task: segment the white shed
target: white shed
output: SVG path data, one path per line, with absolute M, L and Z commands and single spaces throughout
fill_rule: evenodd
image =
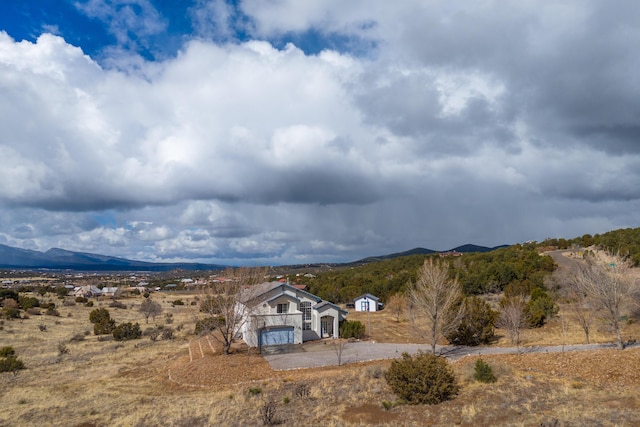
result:
M 379 298 L 373 295 L 367 293 L 356 298 L 354 300 L 355 311 L 359 311 L 364 312 L 366 311 L 373 312 L 380 310 L 382 308 L 383 304 L 379 302 Z

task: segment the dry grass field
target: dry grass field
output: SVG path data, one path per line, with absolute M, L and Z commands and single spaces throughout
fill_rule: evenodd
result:
M 89 311 L 100 306 L 109 307 L 107 299 L 90 308 L 80 305 L 59 307 L 60 317 L 32 315 L 29 319 L 5 320 L 0 335 L 0 346 L 12 345 L 28 369 L 16 373 L 0 373 L 0 426 L 244 426 L 263 425 L 266 410 L 272 410 L 272 421 L 281 425 L 343 426 L 380 425 L 402 426 L 447 425 L 569 426 L 578 425 L 627 426 L 640 425 L 640 348 L 596 352 L 489 356 L 483 358 L 494 367 L 498 380 L 495 384 L 482 384 L 472 381 L 474 357 L 468 357 L 452 364 L 462 386 L 459 397 L 436 406 L 396 406 L 386 411 L 381 403 L 397 400 L 383 379 L 388 360 L 324 368 L 274 372 L 261 357 L 238 345 L 232 355 L 221 355 L 215 340 L 193 336 L 195 308 L 189 305 L 190 296 L 171 294 L 157 294 L 152 297 L 162 304 L 164 312 L 148 325 L 138 310 L 142 297 L 121 299 L 128 309 L 108 308 L 116 322 L 139 322 L 143 330 L 154 323 L 175 329 L 175 339 L 151 341 L 148 337 L 130 341 L 100 340 L 90 332 Z M 350 313 L 349 318 L 371 325 L 371 339 L 382 342 L 414 342 L 407 320 L 396 321 L 388 311 L 373 314 Z M 584 339 L 576 327 L 562 328 L 557 318 L 542 329 L 524 331 L 524 345 L 579 343 Z M 625 336 L 640 337 L 639 325 L 627 325 Z M 611 339 L 604 331 L 594 333 L 593 341 L 607 341 Z M 183 299 L 188 305 L 172 307 L 170 300 Z M 507 344 L 499 330 L 496 345 Z M 167 325 L 166 314 L 171 314 L 173 321 Z M 69 352 L 60 354 L 61 344 Z

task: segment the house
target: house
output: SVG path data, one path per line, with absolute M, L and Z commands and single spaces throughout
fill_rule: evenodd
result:
M 118 287 L 105 287 L 100 289 L 93 285 L 86 285 L 82 286 L 74 287 L 74 297 L 98 297 L 103 296 L 112 297 L 116 298 L 121 296 L 122 290 Z
M 101 291 L 101 296 L 117 298 L 121 296 L 122 292 L 120 288 L 118 287 L 103 287 Z
M 299 344 L 306 341 L 328 338 L 339 338 L 339 322 L 345 319 L 347 311 L 310 293 L 286 283 L 276 281 L 264 283 L 247 288 L 242 292 L 236 307 L 236 311 L 243 314 L 243 323 L 240 331 L 243 339 L 248 346 L 261 348 L 262 346 L 288 344 Z
M 83 286 L 79 286 L 74 288 L 74 296 L 77 297 L 84 297 L 84 298 L 101 296 L 102 292 L 100 289 L 93 285 L 85 285 Z
M 366 311 L 373 312 L 381 310 L 383 307 L 383 303 L 380 302 L 378 297 L 367 293 L 354 299 L 354 305 L 355 311 Z

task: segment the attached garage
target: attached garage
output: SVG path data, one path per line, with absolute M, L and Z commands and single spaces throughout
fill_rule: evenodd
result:
M 259 336 L 259 347 L 266 346 L 277 345 L 294 344 L 294 328 L 291 326 L 273 326 L 271 327 L 267 327 L 261 330 Z

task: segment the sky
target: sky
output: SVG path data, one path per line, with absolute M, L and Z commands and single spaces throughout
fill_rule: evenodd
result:
M 0 244 L 43 251 L 53 247 L 156 262 L 188 261 L 236 265 L 270 265 L 349 261 L 421 247 L 444 251 L 466 243 L 488 246 L 599 233 L 640 224 L 640 1 L 568 0 L 545 2 L 530 0 L 406 0 L 398 3 L 385 0 L 27 0 L 0 2 Z

